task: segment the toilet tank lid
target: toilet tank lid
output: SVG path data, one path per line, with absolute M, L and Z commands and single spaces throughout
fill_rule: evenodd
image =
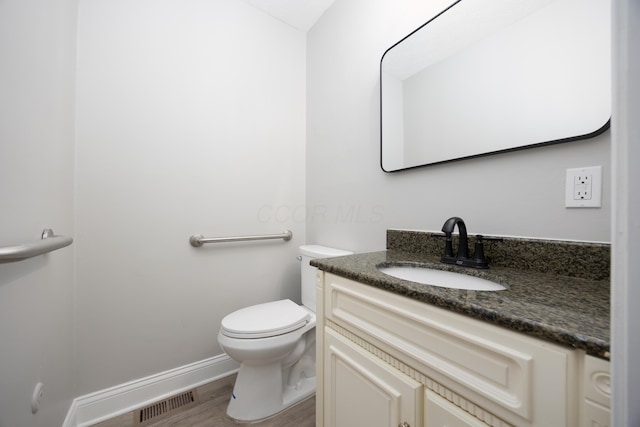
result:
M 299 247 L 300 253 L 303 255 L 308 256 L 314 258 L 324 258 L 340 256 L 350 255 L 354 252 L 318 245 L 304 245 Z

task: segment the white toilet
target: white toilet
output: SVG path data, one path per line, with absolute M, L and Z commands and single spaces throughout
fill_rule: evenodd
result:
M 233 392 L 227 411 L 229 417 L 242 422 L 252 422 L 269 417 L 314 394 L 316 382 L 315 374 L 316 268 L 309 265 L 310 259 L 350 255 L 352 252 L 315 245 L 300 246 L 301 260 L 301 292 L 303 305 L 299 305 L 288 299 L 250 306 L 236 311 L 223 318 L 218 336 L 218 341 L 223 350 L 233 359 L 241 363 Z

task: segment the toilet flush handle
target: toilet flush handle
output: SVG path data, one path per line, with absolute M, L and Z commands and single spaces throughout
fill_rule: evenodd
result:
M 295 258 L 299 261 L 302 261 L 302 256 L 298 256 Z

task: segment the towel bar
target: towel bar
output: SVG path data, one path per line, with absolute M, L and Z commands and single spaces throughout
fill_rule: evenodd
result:
M 293 233 L 289 230 L 285 230 L 282 234 L 260 235 L 247 236 L 225 237 L 217 237 L 215 238 L 205 237 L 202 235 L 192 235 L 189 240 L 190 244 L 195 247 L 199 247 L 206 243 L 212 243 L 233 242 L 257 240 L 282 239 L 286 241 L 291 240 Z
M 55 235 L 52 229 L 44 229 L 41 236 L 41 240 L 34 242 L 20 245 L 0 247 L 0 263 L 16 262 L 50 252 L 70 245 L 74 241 L 71 237 Z

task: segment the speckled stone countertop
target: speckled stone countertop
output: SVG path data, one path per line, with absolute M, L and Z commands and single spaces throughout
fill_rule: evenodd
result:
M 592 278 L 578 277 L 569 270 L 561 274 L 553 267 L 533 269 L 526 263 L 521 269 L 516 266 L 503 266 L 498 262 L 487 270 L 479 270 L 444 264 L 428 250 L 418 250 L 414 247 L 399 245 L 403 249 L 410 248 L 411 252 L 397 249 L 332 258 L 313 260 L 311 264 L 324 271 L 389 291 L 555 343 L 586 351 L 590 355 L 608 360 L 610 356 L 610 289 L 608 279 L 602 271 L 588 274 Z M 380 272 L 377 267 L 388 265 L 420 265 L 477 276 L 503 284 L 508 288 L 501 291 L 475 291 L 452 289 L 419 284 L 414 282 L 397 279 Z M 609 253 L 608 245 L 597 244 L 593 256 L 606 258 Z M 595 245 L 570 242 L 569 246 L 591 250 Z M 570 259 L 556 258 L 557 267 L 572 264 Z M 508 245 L 512 243 L 522 244 L 522 239 L 505 239 L 500 243 Z M 575 254 L 573 249 L 566 251 L 561 249 L 570 257 Z M 394 245 L 388 234 L 388 247 Z M 557 246 L 559 242 L 542 242 Z M 438 251 L 443 243 L 439 238 Z M 434 239 L 440 236 L 430 235 Z

